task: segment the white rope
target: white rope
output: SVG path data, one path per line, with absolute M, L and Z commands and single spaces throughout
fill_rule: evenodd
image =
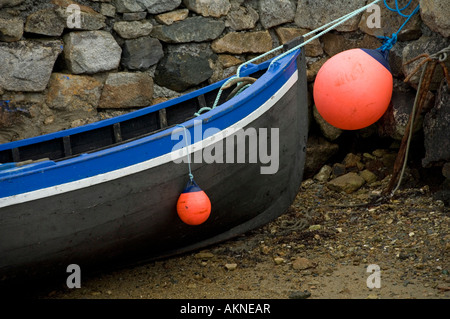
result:
M 318 28 L 302 36 L 304 37 L 308 37 L 324 29 L 325 30 L 316 35 L 293 48 L 283 53 L 272 60 L 269 66 L 269 68 L 277 61 L 287 55 L 297 50 L 312 41 L 327 33 L 338 26 L 366 10 L 373 5 L 381 1 L 382 0 L 375 0 L 369 4 L 356 10 L 341 17 Z M 283 49 L 284 45 L 282 45 L 260 55 L 245 62 L 239 66 L 237 70 L 236 75 L 232 77 L 224 83 L 218 93 L 212 108 L 206 107 L 203 108 L 194 115 L 200 115 L 204 111 L 210 110 L 215 108 L 219 101 L 222 92 L 222 88 L 227 85 L 229 81 L 235 78 L 239 78 L 241 69 L 246 65 L 262 58 L 266 56 L 279 50 Z
M 367 10 L 367 9 L 381 0 L 376 0 L 371 3 L 352 12 L 329 23 L 322 26 L 304 35 L 305 38 L 317 32 L 326 28 L 328 28 L 323 31 L 309 39 L 305 41 L 299 45 L 287 51 L 273 59 L 269 67 L 277 61 L 283 57 L 304 46 L 310 42 L 314 40 L 327 33 L 338 26 L 359 14 Z

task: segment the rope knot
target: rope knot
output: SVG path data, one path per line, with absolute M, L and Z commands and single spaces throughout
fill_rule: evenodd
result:
M 391 37 L 383 36 L 379 36 L 377 37 L 383 40 L 383 43 L 381 47 L 377 49 L 385 56 L 386 56 L 387 52 L 389 52 L 396 43 L 398 39 L 397 37 L 397 33 L 394 33 Z

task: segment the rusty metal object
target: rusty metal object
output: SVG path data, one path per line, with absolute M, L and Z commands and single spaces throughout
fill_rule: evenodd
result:
M 448 84 L 450 85 L 450 79 L 448 71 L 444 63 L 448 56 L 447 53 L 450 52 L 450 46 L 432 55 L 422 54 L 406 62 L 405 65 L 409 64 L 421 58 L 426 58 L 405 78 L 404 82 L 408 82 L 414 74 L 420 70 L 423 67 L 422 73 L 416 95 L 415 104 L 412 112 L 409 118 L 394 165 L 391 179 L 387 188 L 384 193 L 392 195 L 395 190 L 393 191 L 395 185 L 399 180 L 399 173 L 402 171 L 406 161 L 410 138 L 410 131 L 414 125 L 418 117 L 421 113 L 437 66 L 439 64 L 442 68 Z M 397 184 L 397 188 L 401 181 L 401 175 L 400 177 L 400 182 Z

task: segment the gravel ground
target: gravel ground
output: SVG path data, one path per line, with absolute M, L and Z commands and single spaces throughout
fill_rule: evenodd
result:
M 328 185 L 333 176 L 318 176 L 305 180 L 294 202 L 286 213 L 271 223 L 232 240 L 195 252 L 126 269 L 114 271 L 93 277 L 83 277 L 80 289 L 70 289 L 63 285 L 59 287 L 42 289 L 34 297 L 45 299 L 205 299 L 366 299 L 450 299 L 450 256 L 450 211 L 443 201 L 434 199 L 428 185 L 405 186 L 397 191 L 393 197 L 388 198 L 381 195 L 389 181 L 389 175 L 379 175 L 381 168 L 377 169 L 378 179 L 350 193 L 336 191 Z M 355 157 L 361 161 L 360 170 L 370 166 L 368 160 L 375 157 L 360 154 Z

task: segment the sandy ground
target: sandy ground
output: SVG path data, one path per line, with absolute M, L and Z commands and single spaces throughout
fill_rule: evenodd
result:
M 64 284 L 55 289 L 40 291 L 36 297 L 49 299 L 242 299 L 450 299 L 449 256 L 450 252 L 449 209 L 440 201 L 433 198 L 427 187 L 402 189 L 393 197 L 380 202 L 375 201 L 385 184 L 379 182 L 377 186 L 365 186 L 357 192 L 350 195 L 329 190 L 324 183 L 310 179 L 305 181 L 295 201 L 287 213 L 271 223 L 237 238 L 203 250 L 130 268 L 82 279 L 81 288 L 70 289 Z
M 296 198 L 287 212 L 273 222 L 231 240 L 194 252 L 129 268 L 106 272 L 92 277 L 82 273 L 80 288 L 68 288 L 64 279 L 56 285 L 38 285 L 31 287 L 17 287 L 14 297 L 45 300 L 80 299 L 183 299 L 192 300 L 245 299 L 285 300 L 300 299 L 450 299 L 450 210 L 441 200 L 437 200 L 427 184 L 414 182 L 413 174 L 406 174 L 404 185 L 391 197 L 381 196 L 391 177 L 379 173 L 387 168 L 380 165 L 376 182 L 367 183 L 358 190 L 349 194 L 330 189 L 328 182 L 334 177 L 304 180 Z M 369 168 L 375 157 L 359 154 L 357 158 L 361 159 L 360 169 Z M 9 289 L 6 294 L 13 295 Z

